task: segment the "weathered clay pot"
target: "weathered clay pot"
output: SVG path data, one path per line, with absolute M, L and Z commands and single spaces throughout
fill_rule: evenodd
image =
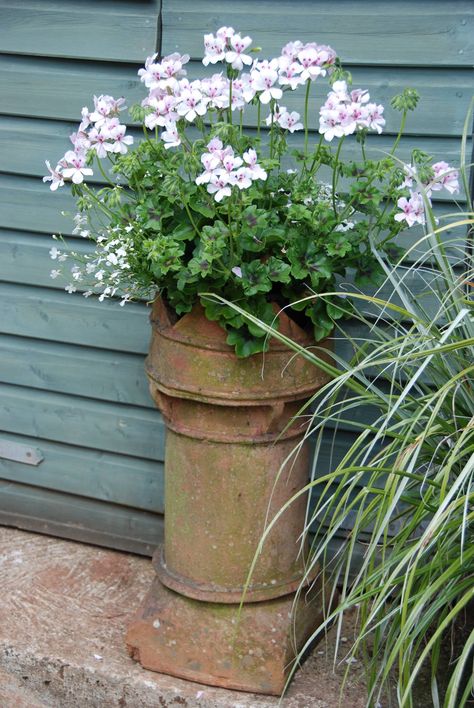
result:
M 154 564 L 158 577 L 126 636 L 129 650 L 146 668 L 216 685 L 277 695 L 283 688 L 290 662 L 319 622 L 322 609 L 319 585 L 315 582 L 295 615 L 294 593 L 304 574 L 306 549 L 301 541 L 307 501 L 304 496 L 288 507 L 268 536 L 249 581 L 247 576 L 266 525 L 286 502 L 308 482 L 308 451 L 303 443 L 304 423 L 294 416 L 304 403 L 327 379 L 323 373 L 301 356 L 292 356 L 288 348 L 273 340 L 268 353 L 239 360 L 225 341 L 225 334 L 218 324 L 208 321 L 199 306 L 173 324 L 161 300 L 156 300 L 151 317 L 153 335 L 146 367 L 152 395 L 167 423 L 165 467 L 165 544 L 155 553 Z M 313 341 L 284 313 L 280 317 L 280 331 L 307 347 Z M 245 602 L 240 614 L 237 607 L 243 598 Z M 300 445 L 298 455 L 291 454 Z

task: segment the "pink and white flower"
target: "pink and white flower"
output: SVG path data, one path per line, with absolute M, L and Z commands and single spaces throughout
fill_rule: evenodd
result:
M 157 54 L 148 57 L 143 68 L 138 71 L 141 81 L 144 82 L 146 87 L 152 90 L 158 89 L 165 90 L 169 88 L 173 89 L 180 78 L 186 75 L 186 71 L 183 67 L 190 59 L 189 55 L 181 55 L 176 52 L 163 58 L 161 62 L 156 63 Z
M 265 181 L 267 178 L 267 174 L 265 170 L 258 164 L 258 158 L 257 154 L 255 150 L 251 148 L 243 154 L 243 158 L 245 162 L 248 166 L 251 176 L 252 180 L 260 179 Z
M 434 192 L 444 188 L 451 194 L 458 193 L 459 191 L 459 175 L 458 171 L 452 168 L 449 164 L 444 161 L 440 161 L 431 165 L 435 175 L 430 187 Z
M 293 91 L 300 85 L 306 81 L 302 75 L 303 70 L 303 66 L 297 61 L 292 60 L 289 56 L 281 56 L 278 61 L 279 62 L 278 79 L 280 85 L 285 86 L 289 86 Z
M 232 183 L 236 185 L 241 190 L 245 189 L 251 186 L 252 182 L 252 173 L 250 169 L 246 167 L 240 167 L 233 175 L 232 179 Z
M 335 137 L 340 137 L 350 135 L 359 130 L 366 129 L 376 130 L 380 134 L 385 123 L 383 116 L 383 106 L 368 102 L 370 98 L 369 93 L 362 89 L 355 89 L 349 93 L 346 81 L 336 81 L 328 95 L 325 103 L 320 110 L 320 125 L 319 132 L 325 136 L 326 140 L 330 141 Z
M 420 193 L 416 192 L 410 192 L 410 199 L 406 199 L 404 196 L 397 200 L 397 205 L 402 211 L 402 213 L 397 213 L 394 217 L 396 221 L 406 221 L 408 227 L 410 227 L 417 223 L 424 225 L 425 223 L 425 213 L 423 199 Z
M 244 53 L 245 51 L 252 42 L 251 38 L 247 36 L 243 38 L 238 34 L 235 33 L 229 38 L 231 49 L 225 53 L 225 58 L 226 62 L 231 64 L 232 68 L 241 71 L 244 65 L 251 65 L 253 61 L 250 55 Z
M 102 95 L 98 97 L 94 96 L 94 102 L 95 110 L 89 114 L 89 118 L 90 122 L 95 123 L 95 127 L 98 128 L 105 124 L 107 118 L 117 115 L 122 110 L 125 108 L 125 98 L 114 99 L 112 96 L 106 95 Z
M 279 100 L 282 96 L 282 90 L 274 85 L 278 80 L 278 60 L 275 59 L 270 62 L 266 61 L 257 63 L 250 73 L 252 87 L 259 96 L 259 99 L 262 104 L 268 104 L 271 99 Z
M 126 125 L 120 125 L 110 130 L 110 138 L 114 141 L 111 145 L 111 152 L 118 153 L 122 154 L 122 155 L 126 154 L 130 145 L 133 144 L 133 137 L 129 135 L 125 135 L 126 131 Z
M 318 45 L 314 43 L 308 43 L 298 52 L 297 57 L 303 68 L 301 76 L 304 81 L 309 80 L 313 81 L 320 76 L 325 77 L 328 69 L 334 64 L 336 57 L 336 53 L 331 47 L 324 45 Z
M 203 65 L 208 67 L 209 63 L 214 64 L 220 61 L 224 61 L 226 54 L 226 39 L 218 36 L 216 37 L 212 34 L 206 34 L 204 37 L 204 41 L 205 55 L 202 61 Z
M 294 111 L 290 112 L 286 111 L 279 116 L 278 121 L 279 126 L 285 130 L 287 130 L 291 133 L 297 130 L 302 130 L 304 127 L 300 120 L 300 114 Z
M 196 184 L 200 185 L 201 184 L 209 183 L 212 177 L 214 176 L 216 168 L 220 167 L 221 161 L 219 157 L 216 153 L 204 153 L 201 157 L 201 161 L 205 169 L 195 180 Z
M 62 167 L 61 164 L 58 164 L 55 169 L 51 168 L 50 162 L 46 159 L 45 163 L 50 173 L 42 178 L 44 183 L 51 182 L 50 187 L 51 191 L 56 191 L 60 187 L 64 185 L 64 179 L 63 175 L 61 171 Z
M 222 201 L 223 198 L 227 196 L 231 196 L 231 188 L 229 185 L 229 180 L 226 174 L 217 175 L 215 173 L 211 178 L 207 186 L 207 190 L 209 193 L 214 195 L 214 199 L 218 202 Z
M 73 151 L 69 151 L 65 154 L 64 158 L 68 165 L 72 167 L 65 167 L 62 172 L 64 179 L 71 179 L 74 184 L 79 184 L 83 182 L 85 177 L 93 175 L 93 170 L 85 166 L 86 164 L 86 156 L 83 154 L 79 154 Z
M 167 94 L 159 99 L 155 97 L 150 97 L 148 101 L 147 105 L 153 109 L 153 112 L 145 116 L 144 122 L 147 128 L 151 130 L 158 126 L 162 127 L 167 123 L 174 122 L 178 119 L 178 115 L 174 109 L 176 104 L 176 98 L 172 95 Z
M 177 100 L 176 111 L 179 116 L 183 117 L 190 122 L 194 121 L 197 116 L 202 116 L 206 113 L 207 109 L 208 98 L 203 95 L 201 91 L 193 88 L 186 89 L 185 88 Z
M 173 147 L 178 147 L 181 143 L 181 139 L 177 128 L 175 123 L 169 123 L 165 125 L 165 130 L 161 134 L 161 138 L 165 144 L 164 145 L 165 149 L 169 149 Z

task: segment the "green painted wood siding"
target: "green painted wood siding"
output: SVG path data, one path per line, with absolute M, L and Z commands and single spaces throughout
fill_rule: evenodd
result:
M 162 536 L 164 427 L 149 398 L 142 366 L 149 338 L 146 307 L 135 304 L 125 312 L 116 303 L 107 303 L 105 310 L 81 297 L 70 297 L 48 276 L 52 232 L 72 233 L 72 220 L 61 216 L 60 211 L 73 211 L 73 202 L 65 192 L 55 195 L 41 182 L 45 160 L 62 154 L 84 104 L 91 104 L 93 94 L 112 93 L 138 102 L 142 92 L 136 72 L 144 58 L 160 48 L 160 4 L 158 0 L 7 0 L 0 4 L 0 90 L 2 97 L 0 127 L 0 440 L 39 447 L 45 460 L 36 467 L 0 458 L 0 521 L 17 526 L 149 554 Z M 76 238 L 78 250 L 91 247 Z
M 389 97 L 406 86 L 417 87 L 422 97 L 418 112 L 410 118 L 400 154 L 406 160 L 414 146 L 453 164 L 458 159 L 460 134 L 473 88 L 474 40 L 474 8 L 471 2 L 346 0 L 315 2 L 311 0 L 5 0 L 0 5 L 0 284 L 0 439 L 40 448 L 45 460 L 36 467 L 0 458 L 0 522 L 147 554 L 152 551 L 162 535 L 164 428 L 149 396 L 143 366 L 149 338 L 146 306 L 135 302 L 125 306 L 65 294 L 62 284 L 49 278 L 51 233 L 72 234 L 72 220 L 59 212 L 73 212 L 73 203 L 64 190 L 54 195 L 41 181 L 45 160 L 62 154 L 83 106 L 91 103 L 92 94 L 126 95 L 130 105 L 145 95 L 136 74 L 145 57 L 155 51 L 191 53 L 191 74 L 202 75 L 202 35 L 229 24 L 254 37 L 266 57 L 276 53 L 291 38 L 334 45 L 358 85 L 370 88 L 373 99 L 388 105 Z M 326 434 L 322 464 L 327 467 L 341 457 L 354 435 L 349 426 Z M 387 108 L 387 132 L 372 143 L 376 150 L 387 150 L 398 128 L 397 115 Z M 452 203 L 436 194 L 439 213 L 452 212 Z M 76 237 L 75 249 L 87 251 L 91 246 Z M 338 353 L 349 355 L 348 342 L 338 342 Z M 418 232 L 411 231 L 400 238 L 407 246 Z M 367 409 L 354 411 L 354 420 L 368 417 Z M 287 105 L 295 108 L 298 100 L 290 95 Z M 344 149 L 350 154 L 357 148 L 350 142 Z

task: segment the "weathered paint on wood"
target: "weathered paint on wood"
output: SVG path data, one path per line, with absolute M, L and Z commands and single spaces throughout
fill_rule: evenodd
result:
M 9 433 L 47 439 L 68 444 L 163 462 L 164 454 L 164 425 L 158 411 L 129 405 L 124 406 L 72 396 L 6 384 L 0 384 L 0 429 L 4 438 Z
M 154 409 L 154 405 L 148 390 L 148 384 L 144 371 L 144 355 L 112 351 L 8 335 L 0 335 L 0 382 L 80 396 L 116 403 L 129 404 Z
M 111 546 L 121 550 L 150 555 L 163 538 L 163 519 L 162 515 L 102 502 L 27 485 L 0 480 L 0 523 L 10 525 L 19 528 L 100 545 Z
M 474 62 L 474 8 L 469 0 L 446 2 L 442 0 L 400 0 L 390 3 L 383 0 L 319 0 L 315 2 L 311 0 L 261 0 L 257 3 L 252 0 L 198 0 L 163 0 L 163 54 L 175 51 L 191 54 L 192 58 L 201 58 L 203 53 L 202 34 L 214 31 L 222 25 L 232 26 L 244 34 L 253 37 L 266 55 L 276 56 L 284 43 L 291 40 L 313 41 L 334 46 L 346 64 L 395 66 L 470 67 Z
M 33 446 L 39 449 L 44 458 L 38 467 L 33 468 L 27 465 L 0 458 L 0 477 L 11 481 L 126 506 L 155 513 L 164 513 L 163 468 L 162 462 L 140 459 L 126 455 L 93 450 L 76 446 L 68 445 L 50 440 L 4 432 L 0 439 L 11 441 L 18 444 Z
M 148 311 L 142 304 L 130 303 L 123 309 L 117 301 L 108 300 L 101 303 L 91 298 L 85 299 L 80 295 L 39 288 L 0 283 L 0 332 L 10 334 L 75 344 L 83 346 L 137 353 L 145 353 L 149 343 Z
M 131 4 L 81 1 L 72 5 L 61 2 L 42 2 L 26 0 L 15 0 L 15 2 L 3 2 L 0 8 L 0 45 L 3 53 L 94 60 L 105 60 L 117 62 L 141 61 L 143 57 L 155 51 L 159 45 L 159 3 L 150 8 L 150 3 L 135 1 Z
M 0 178 L 0 227 L 31 231 L 38 231 L 50 234 L 54 233 L 71 234 L 74 226 L 72 217 L 76 212 L 75 203 L 67 190 L 52 192 L 37 178 L 26 177 L 2 174 Z

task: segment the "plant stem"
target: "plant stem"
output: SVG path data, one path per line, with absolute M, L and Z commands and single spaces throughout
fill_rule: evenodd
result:
M 403 133 L 405 125 L 407 114 L 407 110 L 404 110 L 402 117 L 400 126 L 399 131 L 394 144 L 390 153 L 390 155 L 394 155 L 396 149 L 399 143 Z
M 187 203 L 183 200 L 183 204 L 187 213 L 188 217 L 195 232 L 198 237 L 202 236 L 201 235 L 199 230 L 195 222 L 190 209 Z
M 83 184 L 83 188 L 88 195 L 98 206 L 107 216 L 114 216 L 114 214 L 96 195 L 86 184 Z
M 309 101 L 309 97 L 311 85 L 310 79 L 308 79 L 306 83 L 306 87 L 304 109 L 304 131 L 305 135 L 304 142 L 304 155 L 306 159 L 308 147 L 308 132 L 309 128 L 308 123 Z
M 333 168 L 332 183 L 332 200 L 334 213 L 337 217 L 336 200 L 336 191 L 338 174 L 339 157 L 345 135 L 340 140 L 337 149 L 335 157 L 335 163 Z
M 232 112 L 233 82 L 231 77 L 229 80 L 229 102 L 228 117 L 228 121 L 231 126 L 232 124 Z
M 271 109 L 271 114 L 270 135 L 270 158 L 274 157 L 273 156 L 274 142 L 274 117 L 275 105 L 275 101 L 273 98 L 270 105 Z
M 234 260 L 234 252 L 233 235 L 232 228 L 231 205 L 231 201 L 229 198 L 228 203 L 228 218 L 229 238 L 229 242 L 230 264 L 230 268 L 231 270 Z
M 260 131 L 261 113 L 261 104 L 259 100 L 258 99 L 257 108 L 257 138 L 260 139 Z
M 97 163 L 100 171 L 105 180 L 111 187 L 115 188 L 117 185 L 111 181 L 110 177 L 109 177 L 105 171 L 101 162 L 101 158 L 97 157 Z

